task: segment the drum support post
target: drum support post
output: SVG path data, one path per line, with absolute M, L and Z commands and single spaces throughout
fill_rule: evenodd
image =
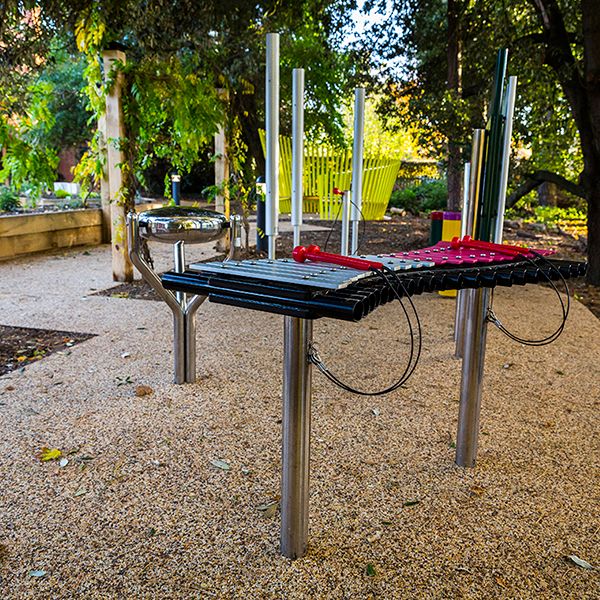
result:
M 283 383 L 281 518 L 281 530 L 280 551 L 283 556 L 292 559 L 302 557 L 306 552 L 308 534 L 309 510 L 310 437 L 311 421 L 311 366 L 308 356 L 309 346 L 312 340 L 312 320 L 286 316 L 284 320 L 284 360 Z
M 479 422 L 487 330 L 487 311 L 489 304 L 490 290 L 486 288 L 471 290 L 463 290 L 467 293 L 465 299 L 467 319 L 464 343 L 457 439 L 456 444 L 456 464 L 463 467 L 474 467 L 476 459 L 479 429 Z
M 207 296 L 195 295 L 188 298 L 186 294 L 181 292 L 174 293 L 164 288 L 159 277 L 143 257 L 137 214 L 129 213 L 127 220 L 127 229 L 130 252 L 130 259 L 143 276 L 144 280 L 150 284 L 162 300 L 166 302 L 173 314 L 174 332 L 174 382 L 178 384 L 196 382 L 196 336 L 195 313 Z M 185 266 L 184 245 L 181 241 L 174 244 L 175 272 L 184 272 Z

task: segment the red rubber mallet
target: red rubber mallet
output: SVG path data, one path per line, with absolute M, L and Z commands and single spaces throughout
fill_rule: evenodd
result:
M 311 245 L 307 247 L 301 246 L 296 246 L 292 252 L 293 259 L 298 262 L 310 261 L 331 263 L 353 269 L 360 270 L 383 269 L 383 263 L 359 258 L 344 256 L 337 254 L 322 252 L 319 246 Z
M 496 252 L 511 255 L 528 254 L 530 250 L 526 247 L 504 244 L 499 244 L 478 240 L 474 240 L 469 236 L 465 236 L 461 239 L 457 237 L 453 238 L 450 244 L 453 249 L 465 248 L 469 248 L 488 251 L 486 252 Z

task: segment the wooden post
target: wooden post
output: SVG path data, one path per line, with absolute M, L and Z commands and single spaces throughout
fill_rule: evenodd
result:
M 101 137 L 100 146 L 105 158 L 105 164 L 100 182 L 100 191 L 102 215 L 102 243 L 111 243 L 111 217 L 110 194 L 108 175 L 108 167 L 106 157 L 107 149 L 106 138 L 106 116 L 103 112 L 98 119 L 98 130 Z
M 123 77 L 120 73 L 115 77 L 113 87 L 106 93 L 106 116 L 107 173 L 110 201 L 113 281 L 133 281 L 133 266 L 129 258 L 126 231 L 126 219 L 127 207 L 121 198 L 121 190 L 123 183 L 122 173 L 118 165 L 125 162 L 125 156 L 118 146 L 120 139 L 125 137 L 125 133 L 122 110 L 121 93 L 123 82 Z M 126 58 L 124 52 L 117 50 L 105 50 L 103 54 L 104 71 L 107 78 L 112 76 L 113 66 L 116 61 L 125 63 Z
M 229 179 L 229 165 L 227 151 L 227 143 L 224 125 L 220 125 L 218 131 L 214 137 L 214 143 L 216 159 L 215 162 L 215 185 L 220 186 Z M 229 190 L 225 188 L 222 194 L 218 194 L 215 199 L 215 210 L 230 216 Z M 220 88 L 217 91 L 218 97 L 226 102 L 228 99 L 228 94 L 226 89 Z

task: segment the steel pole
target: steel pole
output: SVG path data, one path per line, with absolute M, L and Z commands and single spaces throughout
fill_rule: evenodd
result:
M 479 207 L 481 187 L 483 175 L 483 164 L 485 144 L 485 130 L 481 129 L 475 129 L 473 136 L 471 159 L 469 172 L 468 191 L 468 211 L 463 216 L 463 220 L 466 216 L 465 229 L 465 234 L 473 236 L 473 234 L 476 229 L 476 224 Z M 455 323 L 455 357 L 462 358 L 464 351 L 464 342 L 467 314 L 465 296 L 461 290 L 460 294 L 461 298 L 458 314 Z
M 356 254 L 358 249 L 359 231 L 359 224 L 361 219 L 362 203 L 363 171 L 364 129 L 365 97 L 365 88 L 356 88 L 355 93 L 354 116 L 354 133 L 352 163 L 352 182 L 351 189 L 353 202 L 351 212 L 352 231 L 351 246 L 351 254 Z
M 266 37 L 266 100 L 265 104 L 266 120 L 266 218 L 265 228 L 268 239 L 268 258 L 275 259 L 276 238 L 278 234 L 279 195 L 279 33 L 269 33 Z
M 463 187 L 463 202 L 461 214 L 461 239 L 467 234 L 467 225 L 470 201 L 469 196 L 470 168 L 472 164 L 466 163 L 464 168 Z M 459 349 L 458 341 L 461 336 L 461 330 L 463 321 L 462 317 L 464 309 L 464 290 L 458 290 L 455 311 L 455 325 L 454 329 L 455 353 L 456 357 L 462 357 L 462 345 Z
M 473 290 L 467 290 L 466 303 L 469 317 L 467 321 L 462 369 L 462 376 L 457 437 L 456 444 L 456 464 L 463 467 L 474 467 L 476 460 L 478 442 L 482 387 L 487 330 L 487 312 L 490 291 L 487 287 Z
M 282 421 L 282 480 L 281 503 L 281 529 L 280 552 L 284 556 L 293 560 L 306 554 L 309 520 L 310 431 L 311 427 L 311 365 L 308 358 L 309 346 L 312 340 L 312 320 L 286 316 L 284 320 L 283 414 Z
M 292 186 L 291 209 L 291 222 L 293 229 L 293 241 L 294 247 L 300 245 L 300 231 L 303 221 L 303 168 L 304 146 L 304 69 L 293 69 L 292 134 Z
M 185 270 L 185 246 L 184 241 L 180 240 L 173 244 L 174 264 L 174 271 L 178 273 L 183 273 Z M 175 295 L 180 305 L 184 308 L 186 301 L 186 295 L 184 292 L 176 291 Z

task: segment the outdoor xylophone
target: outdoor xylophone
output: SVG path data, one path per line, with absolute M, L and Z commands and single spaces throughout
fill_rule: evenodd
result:
M 358 264 L 355 257 L 328 256 L 337 257 L 338 263 L 313 261 L 301 262 L 286 258 L 274 260 L 265 259 L 193 264 L 183 273 L 168 272 L 162 276 L 164 288 L 207 296 L 209 301 L 307 319 L 326 317 L 358 322 L 380 305 L 388 303 L 396 297 L 391 285 L 400 296 L 421 294 L 427 292 L 473 288 L 521 285 L 581 276 L 585 273 L 585 263 L 551 259 L 536 264 L 537 256 L 528 251 L 519 251 L 491 249 L 454 248 L 443 242 L 429 248 L 401 253 L 359 257 L 389 267 L 397 276 L 387 285 L 371 271 L 352 267 Z M 551 251 L 536 251 L 536 255 L 547 256 Z
M 522 247 L 476 242 L 466 237 L 419 250 L 374 256 L 350 257 L 322 253 L 317 246 L 295 248 L 293 258 L 249 260 L 191 264 L 184 272 L 169 271 L 161 277 L 166 289 L 206 297 L 213 302 L 284 315 L 284 357 L 282 438 L 281 553 L 290 559 L 305 555 L 308 536 L 308 524 L 311 392 L 311 363 L 319 367 L 333 382 L 350 391 L 357 391 L 342 384 L 319 363 L 312 342 L 312 322 L 318 318 L 331 318 L 357 322 L 379 306 L 396 299 L 407 298 L 418 317 L 409 297 L 427 292 L 458 289 L 502 287 L 547 282 L 559 293 L 553 282 L 583 275 L 586 269 L 585 263 L 547 258 L 552 252 L 531 250 Z M 380 393 L 398 389 L 414 370 L 420 349 L 420 338 L 415 360 L 412 351 L 407 368 L 397 383 Z M 563 307 L 563 326 L 566 314 Z

